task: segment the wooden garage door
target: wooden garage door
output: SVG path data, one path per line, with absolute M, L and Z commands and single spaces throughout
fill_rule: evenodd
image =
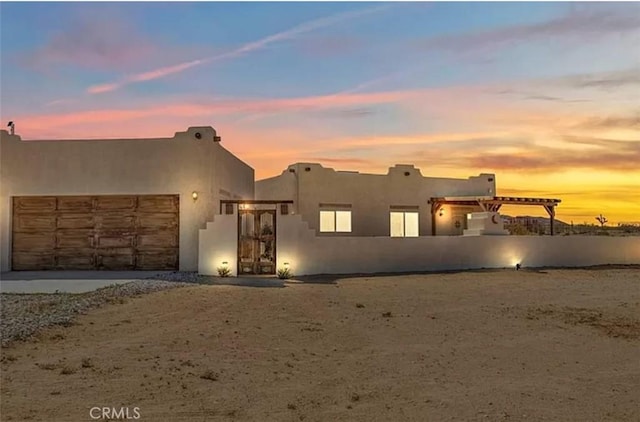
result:
M 93 269 L 116 270 L 169 270 L 178 269 L 179 237 L 179 197 L 175 195 L 141 195 L 137 196 L 63 196 L 13 197 L 12 270 L 89 270 Z

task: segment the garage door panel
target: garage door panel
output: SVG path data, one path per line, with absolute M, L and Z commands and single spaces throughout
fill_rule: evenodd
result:
M 57 268 L 63 270 L 71 269 L 76 270 L 90 270 L 95 268 L 95 260 L 94 255 L 92 249 L 87 251 L 78 251 L 78 253 L 70 254 L 69 255 L 63 254 L 59 254 L 57 258 Z
M 55 269 L 55 257 L 53 253 L 18 252 L 13 254 L 12 265 L 12 270 L 48 270 Z
M 57 233 L 57 248 L 82 248 L 93 249 L 94 245 L 94 239 L 92 230 L 59 230 Z
M 138 269 L 143 270 L 168 270 L 176 268 L 178 263 L 178 255 L 177 251 L 163 251 L 158 253 L 142 253 L 137 255 L 136 260 Z
M 16 270 L 36 270 L 57 269 L 61 270 L 86 269 L 144 269 L 153 270 L 178 268 L 179 242 L 179 197 L 175 195 L 157 195 L 77 196 L 53 197 L 13 197 L 14 211 L 12 225 L 12 268 Z
M 14 233 L 13 242 L 13 249 L 16 251 L 50 252 L 56 247 L 56 235 L 54 231 L 50 233 Z
M 94 225 L 94 218 L 93 214 L 65 214 L 63 215 L 59 215 L 57 219 L 57 229 L 93 229 Z
M 138 197 L 138 210 L 141 212 L 166 213 L 177 213 L 179 208 L 178 205 L 177 197 L 172 195 L 170 196 L 159 195 L 155 196 L 142 196 Z
M 135 249 L 132 247 L 112 247 L 110 248 L 104 248 L 96 249 L 96 254 L 99 256 L 112 256 L 131 255 L 131 256 L 135 255 Z
M 121 229 L 134 229 L 136 220 L 135 215 L 129 214 L 119 214 L 112 215 L 97 215 L 95 218 L 95 225 L 96 229 L 102 230 Z
M 137 248 L 140 249 L 168 248 L 169 247 L 173 248 L 178 246 L 178 239 L 175 233 L 168 232 L 160 232 L 162 233 L 141 234 L 137 236 Z
M 135 210 L 137 201 L 137 196 L 100 196 L 96 198 L 96 210 L 101 211 L 124 210 Z
M 135 269 L 135 263 L 134 256 L 131 252 L 131 254 L 118 254 L 98 255 L 98 265 L 100 269 L 114 270 L 119 269 Z
M 14 213 L 23 212 L 52 212 L 56 210 L 56 197 L 14 197 Z
M 134 248 L 135 237 L 132 233 L 131 235 L 121 236 L 106 236 L 102 235 L 98 237 L 97 248 Z
M 148 228 L 159 229 L 176 229 L 178 224 L 177 214 L 142 214 L 138 216 L 138 222 L 137 227 L 144 229 Z
M 70 212 L 77 213 L 87 212 L 91 212 L 93 208 L 93 198 L 90 196 L 62 196 L 57 198 L 57 207 L 58 211 Z
M 27 231 L 54 231 L 56 228 L 56 215 L 36 214 L 20 214 L 14 220 L 14 230 L 18 232 Z

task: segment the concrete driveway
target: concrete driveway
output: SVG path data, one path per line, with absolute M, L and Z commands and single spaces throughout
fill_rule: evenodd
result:
M 0 274 L 0 293 L 83 293 L 95 290 L 102 287 L 115 284 L 122 284 L 136 280 L 148 278 L 163 273 L 156 271 L 19 271 L 15 272 L 7 272 Z

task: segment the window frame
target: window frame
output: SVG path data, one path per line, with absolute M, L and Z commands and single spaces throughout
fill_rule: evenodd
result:
M 396 208 L 392 207 L 389 211 L 389 236 L 395 238 L 420 237 L 420 216 L 419 209 L 409 208 Z M 400 214 L 402 217 L 402 234 L 400 235 L 393 233 L 392 218 L 392 214 Z M 415 220 L 417 225 L 415 229 L 415 234 L 407 235 L 407 214 L 415 215 Z
M 319 221 L 318 232 L 324 234 L 338 234 L 353 233 L 352 217 L 353 218 L 352 210 L 349 208 L 335 208 L 321 207 L 319 211 Z M 333 230 L 323 230 L 323 213 L 332 214 Z M 339 224 L 339 213 L 348 213 L 348 230 L 344 230 L 341 224 Z

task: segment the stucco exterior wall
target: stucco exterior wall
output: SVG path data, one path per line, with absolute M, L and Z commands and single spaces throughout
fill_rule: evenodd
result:
M 298 187 L 296 174 L 285 170 L 281 175 L 255 182 L 255 199 L 262 200 L 294 200 L 294 205 L 290 211 L 295 212 L 295 200 L 297 197 L 297 189 Z
M 313 230 L 318 231 L 320 204 L 332 204 L 351 205 L 352 215 L 352 232 L 348 235 L 359 236 L 389 236 L 389 213 L 392 206 L 419 207 L 419 231 L 421 236 L 428 236 L 432 234 L 431 206 L 427 201 L 432 197 L 457 196 L 494 196 L 496 191 L 495 174 L 483 174 L 465 179 L 423 177 L 420 170 L 410 165 L 397 165 L 389 169 L 388 174 L 384 175 L 337 171 L 312 163 L 298 163 L 288 167 L 281 175 L 256 182 L 256 199 L 285 199 L 294 201 L 294 208 Z M 479 207 L 456 207 L 444 206 L 443 215 L 436 216 L 437 235 L 462 234 L 467 212 L 480 211 Z M 461 222 L 461 227 L 455 228 L 456 218 Z
M 220 195 L 220 199 L 254 199 L 254 173 L 253 169 L 218 143 L 216 144 L 221 147 L 215 151 L 214 158 L 214 180 L 218 187 L 218 192 Z
M 613 264 L 640 264 L 640 237 L 552 236 L 428 236 L 412 238 L 345 236 L 318 236 L 299 215 L 285 215 L 277 214 L 276 256 L 277 268 L 282 268 L 286 261 L 295 275 L 457 270 L 487 268 L 512 268 L 519 262 L 525 267 L 542 267 L 546 266 L 571 267 Z M 217 266 L 223 261 L 228 261 L 235 272 L 235 260 L 238 245 L 231 240 L 237 238 L 237 215 L 229 216 L 218 216 L 208 227 L 209 233 L 204 237 L 202 232 L 200 273 L 215 275 Z
M 2 130 L 0 140 L 0 254 L 2 271 L 7 271 L 10 265 L 11 197 L 34 195 L 101 195 L 124 194 L 180 194 L 180 270 L 196 270 L 198 263 L 198 230 L 204 227 L 218 208 L 220 199 L 236 198 L 251 199 L 254 194 L 254 171 L 215 141 L 216 131 L 210 127 L 193 127 L 170 138 L 147 139 L 69 140 L 25 141 Z M 198 200 L 192 200 L 192 191 L 198 192 Z M 200 140 L 195 136 L 200 132 Z
M 222 266 L 226 262 L 232 276 L 237 276 L 238 239 L 237 232 L 237 206 L 234 206 L 234 214 L 218 214 L 214 216 L 213 221 L 207 223 L 205 228 L 199 231 L 199 253 L 198 272 L 201 274 L 214 275 L 218 275 L 217 269 Z

